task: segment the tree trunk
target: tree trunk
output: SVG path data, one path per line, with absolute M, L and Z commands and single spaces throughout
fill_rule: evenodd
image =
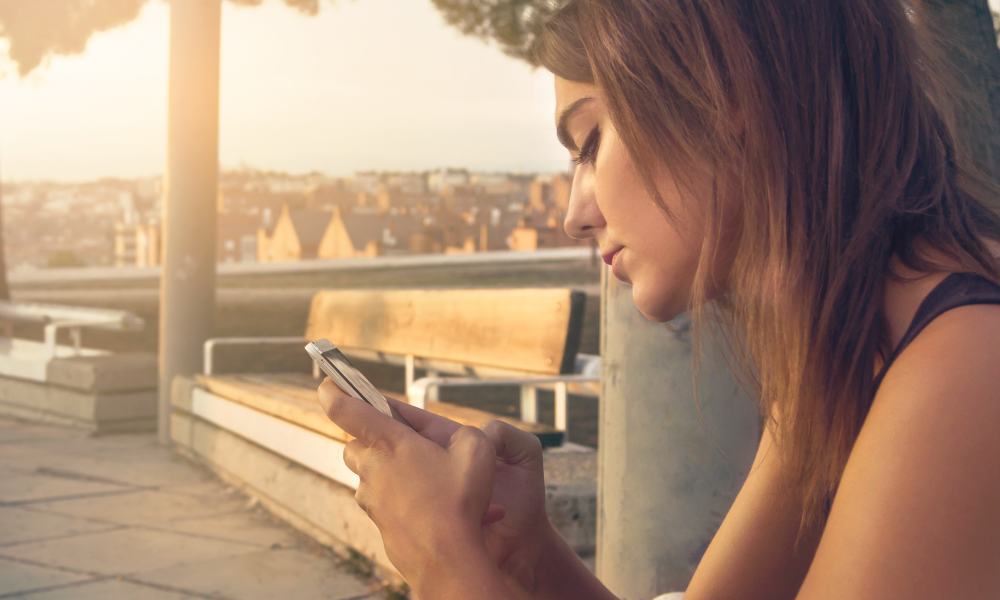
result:
M 996 181 L 1000 182 L 1000 54 L 988 0 L 923 0 L 921 4 L 928 24 L 943 43 L 945 57 L 955 70 L 954 76 L 965 88 L 966 97 L 959 107 L 958 118 L 962 136 L 967 136 L 967 143 L 979 167 Z

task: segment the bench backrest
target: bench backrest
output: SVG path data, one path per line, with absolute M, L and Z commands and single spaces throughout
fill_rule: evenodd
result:
M 338 346 L 482 365 L 546 374 L 572 373 L 580 341 L 584 313 L 585 293 L 563 288 L 527 289 L 419 290 L 332 290 L 319 292 L 313 297 L 306 334 L 308 340 L 326 338 Z

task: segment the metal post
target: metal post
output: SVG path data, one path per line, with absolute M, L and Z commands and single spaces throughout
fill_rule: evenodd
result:
M 171 13 L 167 171 L 163 229 L 164 245 L 160 303 L 160 321 L 159 438 L 162 443 L 169 443 L 170 395 L 171 382 L 176 375 L 190 375 L 198 372 L 202 364 L 202 344 L 212 333 L 215 298 L 215 269 L 220 63 L 221 0 L 171 0 Z
M 560 431 L 567 431 L 567 386 L 566 382 L 560 382 L 555 384 L 554 389 L 554 409 L 555 415 L 554 420 L 555 428 Z
M 683 591 L 748 472 L 759 441 L 758 415 L 751 401 L 742 392 L 710 340 L 705 343 L 698 383 L 698 399 L 704 418 L 704 425 L 693 396 L 691 332 L 676 334 L 646 320 L 632 303 L 630 286 L 619 283 L 605 266 L 602 271 L 601 338 L 602 369 L 598 461 L 598 520 L 596 565 L 598 577 L 618 596 L 626 600 L 647 600 L 661 593 Z
M 521 410 L 520 415 L 520 419 L 527 423 L 537 423 L 537 388 L 531 384 L 521 385 L 520 398 Z

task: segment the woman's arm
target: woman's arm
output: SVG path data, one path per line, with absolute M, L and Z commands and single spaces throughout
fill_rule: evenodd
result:
M 846 466 L 819 549 L 798 599 L 909 600 L 920 598 L 1000 598 L 1000 387 L 997 376 L 1000 371 L 1000 305 L 974 305 L 957 308 L 939 316 L 904 350 L 888 370 Z
M 769 427 L 764 433 L 750 474 L 699 565 L 685 595 L 685 600 L 791 600 L 795 597 L 807 573 L 819 540 L 821 531 L 806 532 L 797 542 L 802 511 L 798 503 L 791 497 L 783 480 L 782 462 Z

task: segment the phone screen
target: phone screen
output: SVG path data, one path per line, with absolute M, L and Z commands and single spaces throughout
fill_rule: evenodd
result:
M 411 425 L 388 403 L 384 397 L 350 362 L 338 348 L 326 339 L 321 339 L 306 345 L 305 349 L 321 368 L 346 394 L 366 402 L 385 415 L 409 426 Z

